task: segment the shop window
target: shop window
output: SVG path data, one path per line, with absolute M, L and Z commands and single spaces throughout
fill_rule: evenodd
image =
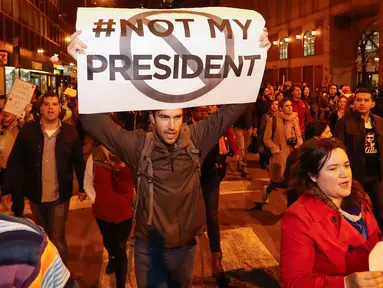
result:
M 21 78 L 23 81 L 30 82 L 30 71 L 22 69 L 21 70 Z
M 304 37 L 303 41 L 304 45 L 304 56 L 310 56 L 314 55 L 315 43 L 315 35 L 314 31 L 308 31 L 304 33 Z
M 19 20 L 20 20 L 20 0 L 13 0 L 13 15 L 14 19 Z
M 11 16 L 12 16 L 12 1 L 14 0 L 3 0 L 3 12 Z
M 288 39 L 289 38 L 285 37 L 281 39 L 279 43 L 279 49 L 280 59 L 288 59 Z
M 5 71 L 6 87 L 6 95 L 8 96 L 10 92 L 13 85 L 14 80 L 16 75 L 15 68 L 11 67 L 5 67 Z

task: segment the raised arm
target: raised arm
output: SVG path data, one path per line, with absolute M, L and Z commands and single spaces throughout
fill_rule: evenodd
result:
M 97 141 L 103 145 L 113 154 L 126 163 L 135 170 L 137 169 L 137 161 L 140 155 L 140 151 L 143 147 L 145 139 L 145 132 L 141 130 L 135 131 L 128 131 L 122 128 L 113 121 L 109 114 L 82 114 L 80 117 L 81 122 L 85 130 Z
M 208 117 L 207 119 L 200 121 L 191 125 L 191 131 L 192 139 L 195 145 L 200 149 L 201 153 L 201 159 L 203 160 L 219 139 L 226 131 L 239 117 L 245 110 L 249 104 L 229 104 L 231 105 L 226 105 L 222 108 Z

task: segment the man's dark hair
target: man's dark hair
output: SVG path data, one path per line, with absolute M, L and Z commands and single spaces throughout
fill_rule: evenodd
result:
M 57 97 L 60 103 L 60 97 L 56 94 L 53 92 L 47 92 L 45 93 L 44 93 L 42 97 L 42 101 L 43 101 L 49 97 Z
M 360 88 L 358 88 L 355 92 L 355 99 L 357 96 L 357 94 L 362 93 L 367 93 L 371 95 L 372 102 L 373 100 L 375 103 L 375 96 L 370 89 L 362 87 Z
M 302 88 L 298 85 L 295 85 L 295 84 L 291 86 L 290 89 L 290 93 L 291 97 L 293 97 L 293 93 L 296 87 L 297 88 L 301 89 Z
M 312 119 L 307 125 L 305 129 L 305 139 L 306 141 L 315 137 L 320 137 L 328 125 L 328 122 L 324 120 L 318 119 Z

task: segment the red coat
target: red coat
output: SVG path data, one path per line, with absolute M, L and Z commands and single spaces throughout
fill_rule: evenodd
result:
M 93 213 L 96 218 L 113 223 L 119 223 L 132 217 L 134 214 L 132 210 L 132 202 L 134 191 L 134 186 L 131 171 L 127 166 L 118 172 L 114 172 L 101 166 L 94 164 L 94 188 L 96 192 L 96 198 L 93 207 Z
M 368 236 L 368 241 L 346 220 L 316 197 L 302 195 L 286 212 L 282 220 L 281 227 L 281 275 L 283 287 L 313 287 L 324 288 L 329 287 L 344 288 L 344 277 L 356 272 L 369 271 L 368 258 L 370 252 L 376 244 L 383 237 L 370 208 L 366 207 L 365 211 L 365 219 Z

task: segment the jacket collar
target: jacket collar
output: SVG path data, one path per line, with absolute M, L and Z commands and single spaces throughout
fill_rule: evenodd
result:
M 342 216 L 338 212 L 326 205 L 323 201 L 318 198 L 314 196 L 306 195 L 302 195 L 303 199 L 304 205 L 314 222 L 319 222 L 324 221 L 328 222 L 333 223 L 339 227 L 338 239 L 346 243 L 355 247 L 357 246 L 369 251 L 373 248 L 373 243 L 380 240 L 376 239 L 376 232 L 378 228 L 375 220 L 369 208 L 365 209 L 364 213 L 368 236 L 368 241 Z

